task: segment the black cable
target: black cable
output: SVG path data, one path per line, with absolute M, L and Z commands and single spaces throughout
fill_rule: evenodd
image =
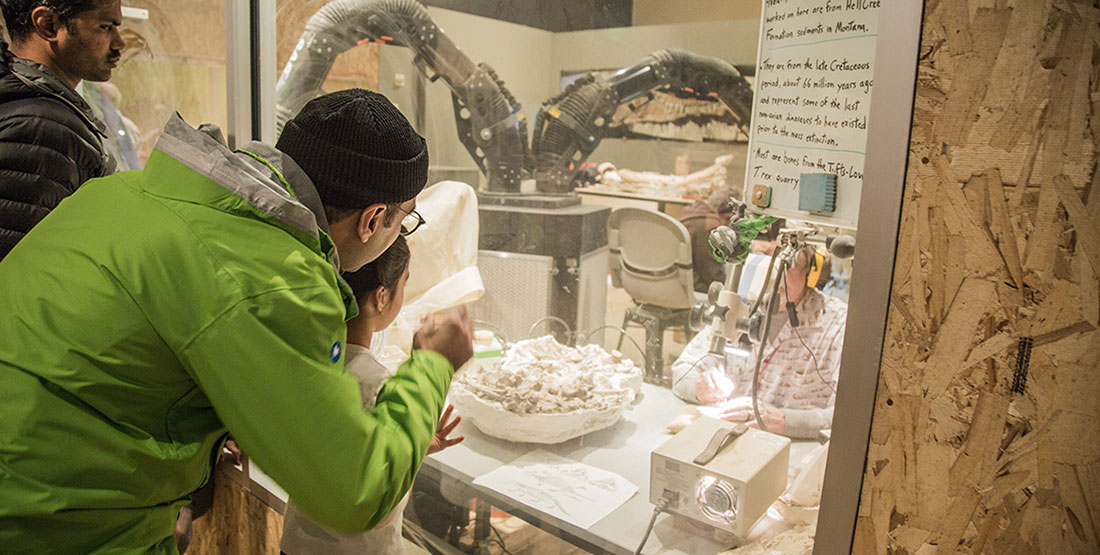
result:
M 786 308 L 790 325 L 792 328 L 796 328 L 800 326 L 800 324 L 797 312 L 796 305 L 793 301 L 788 300 L 786 303 Z
M 763 327 L 754 368 L 751 395 L 753 414 L 760 430 L 767 432 L 767 428 L 763 421 L 759 411 L 758 398 L 760 374 L 763 356 L 769 338 L 772 316 L 778 309 L 780 282 L 784 279 L 787 263 L 786 259 L 781 259 L 773 289 L 766 309 Z M 760 291 L 762 298 L 764 290 Z M 776 258 L 773 254 L 773 263 Z
M 503 536 L 496 527 L 489 524 L 490 528 L 493 533 L 497 536 L 496 542 L 497 542 L 504 555 L 514 555 L 506 548 Z
M 808 346 L 801 337 L 796 328 L 792 328 L 797 339 L 810 355 L 814 364 L 815 371 L 818 376 L 833 392 L 834 394 L 838 393 L 836 389 L 829 380 L 827 380 L 821 372 L 820 367 L 815 354 Z

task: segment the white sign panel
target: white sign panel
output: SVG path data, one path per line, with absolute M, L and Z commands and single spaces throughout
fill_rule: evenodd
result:
M 856 227 L 862 181 L 878 22 L 879 0 L 764 0 L 752 125 L 745 185 L 745 200 L 751 200 L 756 185 L 771 186 L 771 206 L 765 211 L 775 216 L 812 221 L 845 227 Z M 829 173 L 837 175 L 836 209 L 832 213 L 799 210 L 799 176 L 804 173 Z

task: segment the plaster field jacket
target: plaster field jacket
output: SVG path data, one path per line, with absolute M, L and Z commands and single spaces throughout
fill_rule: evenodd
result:
M 65 200 L 0 262 L 0 466 L 0 551 L 7 553 L 176 552 L 173 531 L 178 512 L 193 491 L 206 483 L 226 432 L 316 520 L 346 534 L 370 529 L 404 497 L 433 437 L 454 369 L 438 352 L 416 351 L 384 386 L 372 411 L 364 411 L 357 380 L 344 369 L 345 319 L 356 304 L 334 268 L 334 248 L 307 204 L 317 194 L 299 167 L 270 147 L 255 142 L 236 154 L 176 117 L 169 122 L 145 169 L 91 181 Z
M 4 257 L 22 237 L 64 198 L 73 192 L 88 179 L 105 176 L 115 171 L 115 162 L 106 152 L 102 142 L 106 136 L 106 126 L 94 116 L 91 108 L 80 95 L 45 66 L 10 55 L 0 39 L 0 260 Z

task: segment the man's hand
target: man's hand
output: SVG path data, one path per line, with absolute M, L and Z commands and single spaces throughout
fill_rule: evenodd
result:
M 744 423 L 753 428 L 759 427 L 755 419 L 752 408 L 752 401 L 750 397 L 739 397 L 722 404 L 721 419 L 736 423 Z M 763 403 L 759 403 L 760 415 L 768 432 L 782 434 L 785 430 L 786 421 L 784 412 L 776 407 Z
M 242 454 L 240 449 L 233 438 L 227 438 L 227 439 L 223 446 L 223 450 L 221 454 L 222 459 L 228 461 L 235 466 L 241 466 Z
M 695 385 L 695 395 L 698 402 L 702 404 L 712 404 L 720 402 L 726 399 L 734 389 L 734 383 L 719 369 L 706 369 L 700 373 L 699 377 Z
M 461 421 L 461 416 L 455 414 L 453 420 L 450 418 L 453 412 L 454 406 L 449 403 L 442 415 L 435 434 L 427 451 L 427 454 L 432 454 L 457 444 L 463 441 L 465 437 L 461 435 L 454 438 L 447 437 Z
M 445 357 L 456 371 L 467 361 L 472 357 L 473 353 L 471 320 L 464 306 L 451 311 L 447 318 L 441 323 L 436 323 L 431 316 L 426 317 L 413 339 L 413 348 L 435 351 Z
M 179 513 L 174 531 L 174 537 L 177 545 L 177 549 L 181 555 L 186 552 L 192 539 L 192 509 L 190 505 L 182 507 Z

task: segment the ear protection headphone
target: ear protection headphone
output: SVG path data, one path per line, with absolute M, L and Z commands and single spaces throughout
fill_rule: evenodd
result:
M 808 267 L 806 278 L 806 287 L 810 289 L 815 288 L 821 279 L 824 272 L 827 252 L 824 248 L 818 247 L 809 256 Z M 799 327 L 799 321 L 795 303 L 788 300 L 786 306 L 789 322 L 792 327 Z M 800 257 L 807 251 L 801 251 L 798 256 Z M 824 278 L 829 279 L 828 274 Z
M 807 272 L 806 283 L 807 288 L 816 288 L 821 278 L 824 267 L 825 257 L 825 249 L 818 247 L 810 258 L 810 266 Z M 829 275 L 824 277 L 828 279 Z

